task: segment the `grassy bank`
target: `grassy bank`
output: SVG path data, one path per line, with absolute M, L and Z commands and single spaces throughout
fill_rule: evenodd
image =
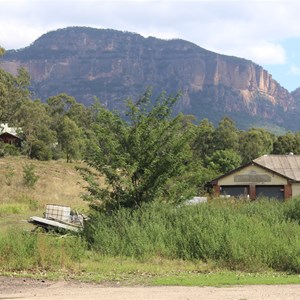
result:
M 38 208 L 43 207 L 49 203 L 54 203 L 66 205 L 82 205 L 83 202 L 79 195 L 83 192 L 82 186 L 84 183 L 81 177 L 75 169 L 75 166 L 80 163 L 66 163 L 64 160 L 43 162 L 45 161 L 30 160 L 25 157 L 16 157 L 8 156 L 4 158 L 0 158 L 0 182 L 2 183 L 1 187 L 0 204 L 8 204 L 29 202 L 30 199 L 32 203 L 31 209 L 34 205 Z M 24 183 L 24 166 L 32 165 L 34 169 L 34 173 L 39 177 L 33 188 L 27 187 Z
M 83 191 L 79 174 L 74 170 L 75 164 L 68 164 L 62 161 L 44 162 L 29 161 L 25 158 L 11 158 L 0 159 L 0 178 L 3 183 L 3 192 L 0 197 L 0 274 L 54 278 L 73 278 L 81 280 L 127 284 L 184 285 L 257 284 L 299 283 L 300 269 L 300 198 L 283 203 L 275 201 L 237 202 L 217 200 L 205 204 L 176 207 L 160 203 L 149 205 L 134 211 L 123 209 L 111 215 L 98 214 L 94 215 L 82 236 L 62 236 L 49 234 L 31 233 L 32 226 L 26 222 L 32 214 L 42 216 L 46 203 L 69 205 L 75 208 L 87 210 L 87 205 L 79 196 Z M 22 184 L 23 165 L 32 162 L 39 178 L 34 188 L 28 188 Z M 8 183 L 7 173 L 15 170 Z
M 0 205 L 0 233 L 14 226 L 30 230 L 33 227 L 25 221 L 32 215 L 42 216 L 45 210 L 46 204 L 57 204 L 70 206 L 80 211 L 87 210 L 87 204 L 82 200 L 80 196 L 84 191 L 83 187 L 84 183 L 81 177 L 74 167 L 80 163 L 66 163 L 64 160 L 43 162 L 43 161 L 30 160 L 23 156 L 15 157 L 8 156 L 0 159 L 0 180 L 1 184 Z M 33 167 L 34 173 L 38 178 L 33 187 L 29 187 L 24 184 L 24 167 L 29 165 Z

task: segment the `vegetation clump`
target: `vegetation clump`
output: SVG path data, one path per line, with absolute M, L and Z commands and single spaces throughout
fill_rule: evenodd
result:
M 213 261 L 228 269 L 254 272 L 272 270 L 300 273 L 300 267 L 299 218 L 295 222 L 291 217 L 290 212 L 296 206 L 300 206 L 300 198 L 285 203 L 281 203 L 267 200 L 241 203 L 221 200 L 192 206 L 184 205 L 180 206 L 158 203 L 143 205 L 140 209 L 133 211 L 127 208 L 123 208 L 110 215 L 103 213 L 95 214 L 86 229 L 85 233 L 91 248 L 95 251 L 104 255 L 136 257 L 142 259 L 148 259 L 158 256 L 169 259 L 179 259 L 195 261 Z
M 27 164 L 23 166 L 23 182 L 26 187 L 33 188 L 35 185 L 39 177 L 35 174 L 35 168 L 33 164 Z

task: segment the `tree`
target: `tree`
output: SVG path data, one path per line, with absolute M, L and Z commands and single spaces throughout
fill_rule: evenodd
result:
M 61 158 L 65 154 L 68 162 L 81 156 L 80 151 L 81 138 L 79 142 L 79 136 L 83 132 L 89 130 L 92 122 L 92 109 L 86 107 L 80 103 L 76 102 L 75 98 L 64 93 L 62 93 L 47 99 L 47 110 L 51 118 L 51 129 L 56 132 L 58 139 L 58 143 L 53 152 L 55 158 Z
M 242 162 L 245 163 L 249 162 L 252 160 L 265 154 L 268 154 L 272 152 L 273 146 L 274 136 L 266 130 L 258 128 L 253 128 L 240 134 L 239 151 L 242 158 Z
M 109 210 L 121 207 L 138 207 L 143 203 L 161 199 L 169 202 L 173 196 L 184 199 L 195 192 L 195 187 L 189 184 L 191 177 L 196 173 L 190 172 L 197 169 L 192 158 L 191 142 L 192 136 L 191 126 L 186 126 L 183 116 L 172 117 L 172 108 L 179 97 L 168 97 L 163 93 L 151 107 L 151 93 L 149 89 L 136 104 L 129 102 L 127 112 L 128 121 L 124 121 L 118 113 L 101 108 L 98 116 L 98 120 L 89 136 L 85 161 L 93 168 L 92 172 L 87 169 L 81 169 L 82 174 L 89 184 L 87 188 L 91 200 L 100 200 L 100 207 Z M 101 187 L 95 180 L 95 174 L 105 175 L 106 187 Z M 180 184 L 180 192 L 178 187 Z
M 218 127 L 215 129 L 214 136 L 214 144 L 216 148 L 215 150 L 221 150 L 230 149 L 237 150 L 238 146 L 239 133 L 235 125 L 234 121 L 227 117 L 224 117 L 219 123 Z
M 49 107 L 50 115 L 53 116 L 58 116 L 63 117 L 71 108 L 76 102 L 75 98 L 66 94 L 67 93 L 61 93 L 59 94 L 51 97 L 47 99 L 47 103 Z
M 213 143 L 214 137 L 214 133 L 215 129 L 213 124 L 207 119 L 203 119 L 199 124 L 196 129 L 196 136 L 193 148 L 196 154 L 196 156 L 200 157 L 202 159 L 212 154 L 215 148 L 214 144 Z
M 30 77 L 28 73 L 24 68 L 19 68 L 17 76 L 13 76 L 13 75 L 1 69 L 0 70 L 0 118 L 1 122 L 8 123 L 14 123 L 16 115 L 23 102 L 30 98 L 30 93 L 28 89 L 30 82 Z
M 240 156 L 238 153 L 231 149 L 227 149 L 223 150 L 218 150 L 214 152 L 212 156 L 208 158 L 207 163 L 207 168 L 210 169 L 214 170 L 218 175 L 223 174 L 228 172 L 240 166 L 241 162 L 242 161 Z
M 34 101 L 30 100 L 26 100 L 22 105 L 19 110 L 17 117 L 17 123 L 20 128 L 25 143 L 24 145 L 24 149 L 28 157 L 46 160 L 51 157 L 51 149 L 56 141 L 56 137 L 55 132 L 50 129 L 50 125 L 51 119 L 47 113 L 46 106 L 38 100 Z
M 294 134 L 294 133 L 289 132 L 284 135 L 279 136 L 276 140 L 273 145 L 273 154 L 290 154 L 288 153 L 300 154 L 300 140 L 299 133 Z
M 78 103 L 74 97 L 70 96 L 65 93 L 62 93 L 55 96 L 48 98 L 47 102 L 48 106 L 49 113 L 53 120 L 53 127 L 60 123 L 64 116 L 68 116 L 72 120 L 80 127 L 85 128 L 89 127 L 91 120 L 91 113 L 90 109 L 79 103 Z
M 62 148 L 62 149 L 66 156 L 67 162 L 71 162 L 73 158 L 74 159 L 77 159 L 79 156 L 79 145 L 80 131 L 78 127 L 74 121 L 69 118 L 66 115 L 60 125 L 60 129 L 58 133 L 58 140 Z
M 5 49 L 0 46 L 0 57 L 2 57 L 4 55 L 5 51 Z

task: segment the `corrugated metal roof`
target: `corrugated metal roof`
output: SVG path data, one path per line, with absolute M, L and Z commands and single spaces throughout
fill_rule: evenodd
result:
M 7 133 L 12 134 L 10 135 L 18 136 L 17 132 L 17 128 L 9 127 L 7 123 L 5 124 L 0 124 L 0 134 Z
M 254 163 L 261 166 L 280 174 L 286 177 L 295 181 L 300 181 L 300 155 L 295 155 L 291 154 L 289 155 L 265 155 L 253 160 Z

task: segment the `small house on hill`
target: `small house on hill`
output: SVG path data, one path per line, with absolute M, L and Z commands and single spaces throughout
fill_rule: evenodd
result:
M 281 200 L 286 200 L 292 197 L 300 195 L 300 155 L 288 154 L 290 155 L 264 155 L 221 176 L 211 181 L 215 195 L 219 195 L 239 197 L 240 196 L 248 197 L 253 200 L 261 196 L 265 197 L 274 198 Z
M 16 128 L 8 127 L 8 124 L 1 124 L 0 127 L 0 142 L 5 142 L 3 143 L 14 145 L 20 148 L 22 140 L 18 135 L 17 130 Z

